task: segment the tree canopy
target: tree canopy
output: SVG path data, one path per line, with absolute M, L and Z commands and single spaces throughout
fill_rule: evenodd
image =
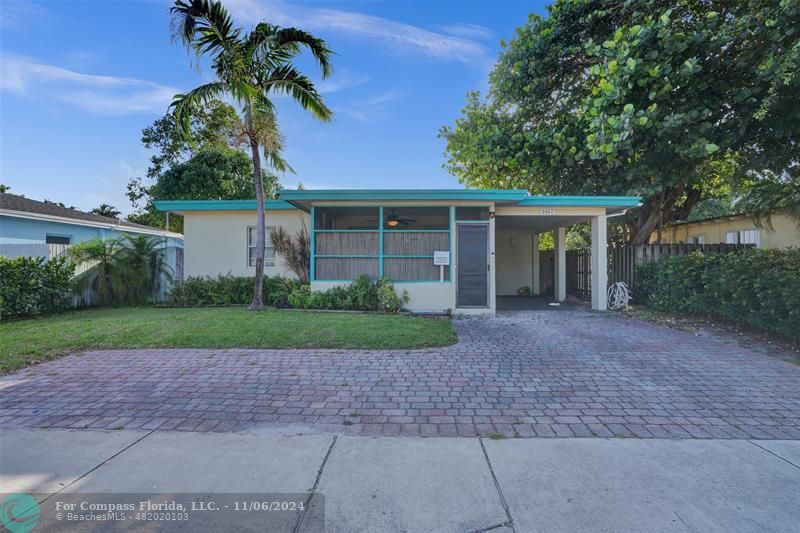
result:
M 485 98 L 473 92 L 455 126 L 442 128 L 440 135 L 447 140 L 447 169 L 468 185 L 478 187 L 523 188 L 541 194 L 629 194 L 643 197 L 643 206 L 629 214 L 630 241 L 645 242 L 656 228 L 668 221 L 687 218 L 697 202 L 725 191 L 735 179 L 785 172 L 797 158 L 800 127 L 800 3 L 789 0 L 653 0 L 649 1 L 559 0 L 549 8 L 549 17 L 532 16 L 504 48 L 490 76 L 490 89 Z
M 96 215 L 103 216 L 111 218 L 118 218 L 121 212 L 113 206 L 108 204 L 103 203 L 97 207 L 91 210 L 91 213 Z
M 242 126 L 235 108 L 215 98 L 203 106 L 199 106 L 190 119 L 191 141 L 182 134 L 172 114 L 168 114 L 156 120 L 142 131 L 141 143 L 144 147 L 153 151 L 145 176 L 131 179 L 127 187 L 127 194 L 133 205 L 139 209 L 127 219 L 135 222 L 163 228 L 166 222 L 163 214 L 156 211 L 151 202 L 160 199 L 255 199 L 252 162 L 243 150 Z M 273 198 L 281 187 L 275 175 L 262 171 L 262 179 L 267 196 Z M 171 219 L 170 224 L 172 231 L 182 231 L 182 222 L 178 219 Z
M 210 200 L 251 199 L 256 198 L 252 176 L 253 171 L 251 158 L 240 150 L 226 147 L 217 147 L 200 151 L 187 161 L 173 165 L 163 173 L 159 179 L 149 190 L 150 196 L 155 199 L 197 199 Z M 275 198 L 280 185 L 276 177 L 263 173 L 262 180 L 267 198 Z

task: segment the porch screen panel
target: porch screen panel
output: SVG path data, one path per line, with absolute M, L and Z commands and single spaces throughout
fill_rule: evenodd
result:
M 315 232 L 315 254 L 320 255 L 365 255 L 378 256 L 379 252 L 379 232 L 374 232 L 367 231 L 363 232 Z
M 433 258 L 394 258 L 388 257 L 384 259 L 384 275 L 395 281 L 440 281 L 440 267 L 433 265 Z M 444 266 L 444 280 L 448 281 L 450 278 L 449 266 Z
M 424 255 L 433 257 L 434 251 L 449 251 L 450 247 L 450 235 L 448 231 L 442 232 L 384 232 L 384 253 L 386 256 L 401 255 L 405 256 L 414 255 Z
M 353 280 L 362 275 L 366 275 L 373 279 L 379 278 L 379 258 L 337 257 L 321 257 L 317 256 L 315 263 L 315 278 L 318 280 L 341 281 L 348 281 Z

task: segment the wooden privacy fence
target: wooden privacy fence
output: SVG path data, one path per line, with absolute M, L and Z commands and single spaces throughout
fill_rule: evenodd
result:
M 636 270 L 639 265 L 653 261 L 658 261 L 661 257 L 670 256 L 684 256 L 696 251 L 707 253 L 729 253 L 748 248 L 756 247 L 754 244 L 645 244 L 641 245 L 626 245 L 615 247 L 608 247 L 608 283 L 625 282 L 632 293 L 636 286 Z M 567 293 L 583 298 L 589 298 L 591 294 L 591 249 L 580 249 L 566 251 L 566 285 Z

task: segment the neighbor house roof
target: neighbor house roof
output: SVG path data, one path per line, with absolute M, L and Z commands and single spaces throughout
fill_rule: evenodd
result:
M 56 222 L 99 227 L 121 231 L 127 231 L 165 236 L 183 237 L 179 234 L 148 226 L 85 212 L 51 203 L 34 200 L 17 195 L 6 193 L 0 193 L 0 215 Z
M 667 226 L 677 226 L 693 224 L 710 223 L 726 220 L 734 219 L 747 218 L 747 215 L 740 213 L 735 213 L 737 214 L 723 215 L 694 220 L 678 221 L 674 222 L 670 222 Z

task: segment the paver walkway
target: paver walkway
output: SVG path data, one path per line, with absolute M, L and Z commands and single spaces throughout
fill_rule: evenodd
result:
M 216 349 L 99 351 L 65 357 L 0 378 L 0 427 L 147 429 L 223 432 L 295 424 L 317 431 L 373 435 L 455 436 L 498 435 L 527 437 L 591 437 L 800 439 L 800 367 L 721 340 L 605 314 L 578 310 L 557 312 L 539 311 L 502 315 L 492 319 L 456 319 L 460 342 L 452 347 L 409 351 L 255 350 L 220 350 Z

